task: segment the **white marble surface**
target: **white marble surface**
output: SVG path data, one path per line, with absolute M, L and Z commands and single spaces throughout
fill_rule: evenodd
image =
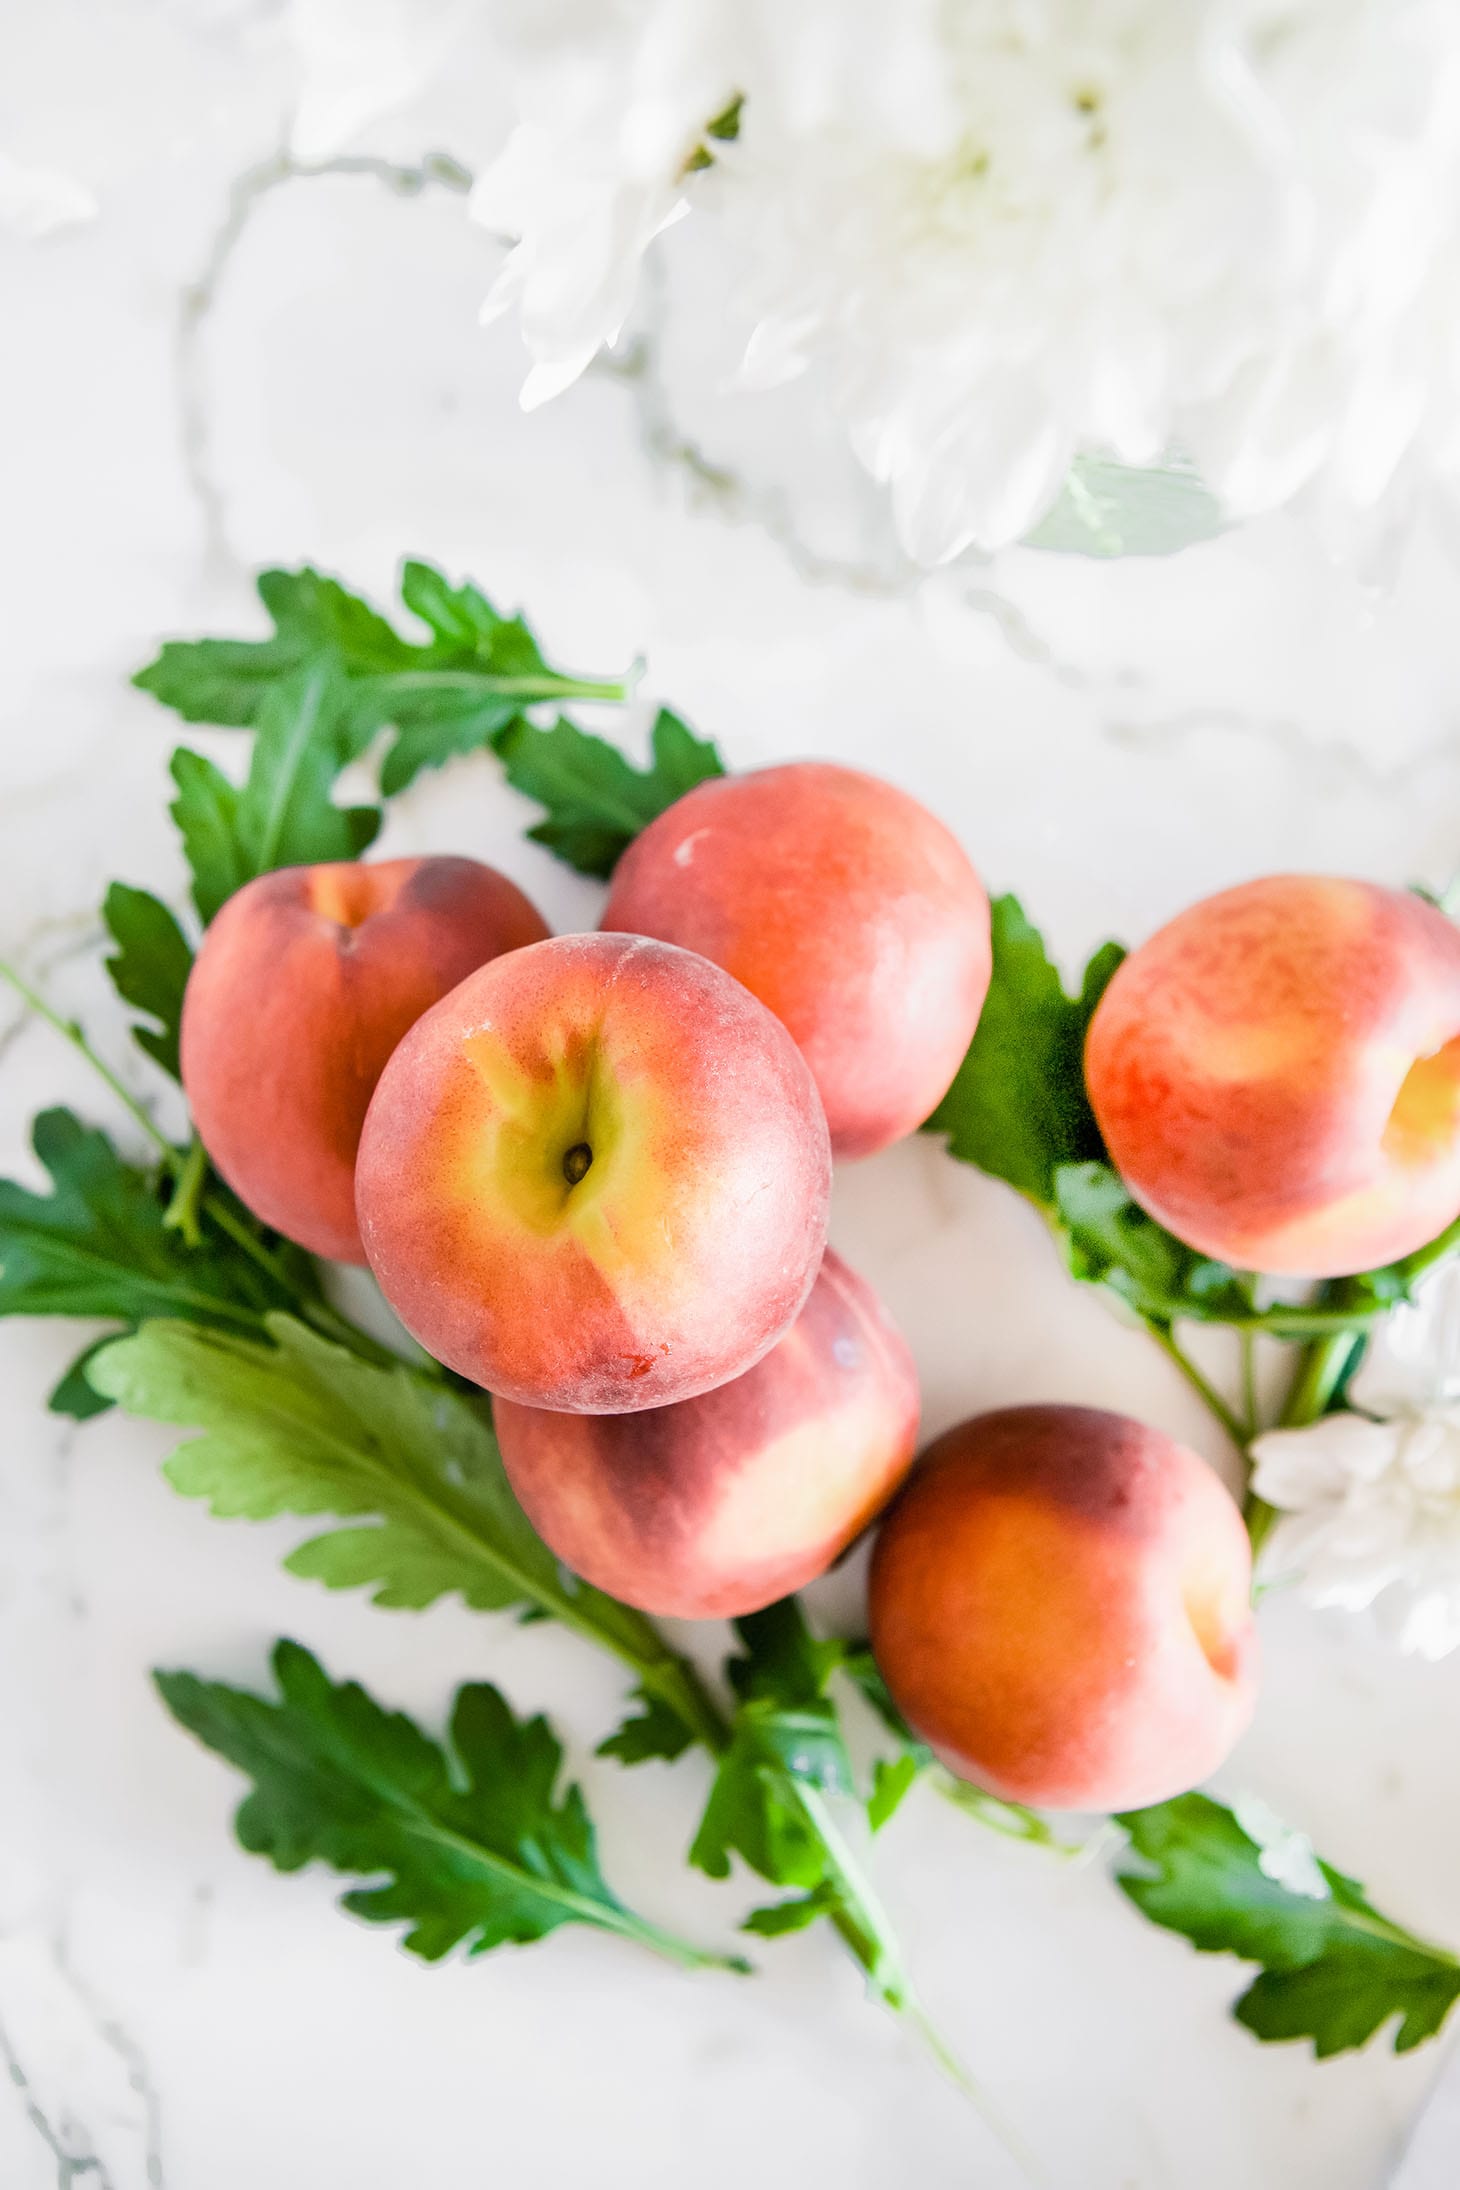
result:
M 171 724 L 124 680 L 163 634 L 250 626 L 249 569 L 307 557 L 381 590 L 402 552 L 424 553 L 530 611 L 554 657 L 592 669 L 648 656 L 648 692 L 671 700 L 741 763 L 820 752 L 870 764 L 931 800 L 999 887 L 1016 886 L 1070 963 L 1109 931 L 1133 938 L 1200 891 L 1279 864 L 1442 882 L 1460 862 L 1460 542 L 1420 536 L 1377 592 L 1324 565 L 1298 530 L 1276 524 L 1160 564 L 1103 567 L 1018 553 L 917 586 L 893 563 L 875 504 L 792 401 L 741 403 L 717 393 L 714 266 L 673 257 L 648 344 L 531 420 L 516 410 L 517 339 L 474 322 L 497 253 L 443 188 L 403 198 L 373 169 L 280 179 L 275 160 L 295 87 L 276 12 L 266 6 L 57 0 L 0 16 L 0 152 L 76 176 L 98 199 L 96 221 L 33 245 L 1 236 L 0 944 L 124 1056 L 93 949 L 100 887 L 113 874 L 181 894 L 163 794 Z M 858 1993 L 831 1940 L 812 1935 L 768 1950 L 757 1982 L 681 1978 L 592 1935 L 430 1971 L 335 1911 L 328 1875 L 279 1878 L 230 1842 L 237 1780 L 165 1721 L 146 1680 L 155 1664 L 254 1680 L 281 1631 L 430 1718 L 460 1678 L 490 1672 L 520 1705 L 550 1707 L 589 1781 L 611 1875 L 664 1919 L 724 1937 L 755 1889 L 694 1880 L 679 1861 L 704 1784 L 697 1763 L 627 1775 L 589 1761 L 620 1684 L 567 1637 L 440 1608 L 416 1618 L 327 1597 L 278 1570 L 294 1529 L 220 1525 L 175 1498 L 158 1475 L 164 1436 L 112 1418 L 77 1431 L 40 1411 L 75 1332 L 10 1324 L 0 1344 L 0 2144 L 4 2190 L 95 2180 L 102 2190 L 405 2190 L 405 2185 L 614 2190 L 1003 2185 L 1018 2179 L 971 2112 Z M 1239 1974 L 1142 1925 L 1101 1877 L 998 1842 L 931 1798 L 914 1802 L 879 1849 L 878 1871 L 932 2010 L 1066 2190 L 1377 2190 L 1440 2060 L 1370 2052 L 1321 2067 L 1295 2048 L 1262 2049 L 1224 2017 Z M 1010 1196 L 916 1144 L 841 1177 L 836 1240 L 887 1291 L 921 1358 L 930 1427 L 1005 1398 L 1089 1398 L 1140 1412 L 1224 1457 L 1193 1401 L 1146 1342 L 1064 1281 L 1035 1219 Z M 1257 1790 L 1417 1927 L 1460 1942 L 1460 1668 L 1398 1661 L 1360 1630 L 1276 1604 L 1266 1615 L 1267 1692 L 1227 1784 Z M 521 841 L 519 805 L 481 761 L 431 779 L 390 820 L 387 848 L 461 848 L 501 862 L 565 925 L 594 916 L 595 895 Z M 107 1115 L 75 1059 L 3 1008 L 0 1157 L 27 1177 L 26 1119 L 51 1098 Z M 438 148 L 478 161 L 501 121 L 471 72 L 365 132 L 356 152 L 409 163 Z M 831 1616 L 855 1617 L 855 1570 L 820 1593 Z

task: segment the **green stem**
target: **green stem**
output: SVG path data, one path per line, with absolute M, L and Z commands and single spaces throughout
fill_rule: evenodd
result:
M 177 1174 L 175 1186 L 162 1220 L 165 1229 L 179 1231 L 185 1245 L 190 1249 L 199 1247 L 202 1243 L 199 1215 L 200 1200 L 207 1177 L 208 1158 L 201 1142 L 195 1135 L 181 1169 Z
M 149 1114 L 92 1047 L 77 1023 L 63 1019 L 7 960 L 0 959 L 0 978 L 6 981 L 32 1012 L 55 1030 L 80 1054 L 128 1112 L 154 1146 L 166 1167 L 175 1174 L 182 1169 L 184 1159 L 157 1126 Z
M 1322 1417 L 1328 1410 L 1334 1395 L 1363 1340 L 1361 1332 L 1335 1333 L 1307 1348 L 1280 1415 L 1279 1426 L 1283 1428 L 1305 1427 Z
M 1259 1422 L 1256 1364 L 1256 1334 L 1249 1327 L 1239 1332 L 1245 1437 L 1242 1441 L 1245 1447 L 1257 1433 Z
M 692 1661 L 666 1648 L 662 1659 L 636 1667 L 642 1687 L 657 1697 L 692 1730 L 695 1740 L 716 1758 L 730 1746 L 731 1734 L 729 1723 L 714 1701 Z
M 1053 1831 L 1045 1819 L 1023 1805 L 1003 1801 L 971 1783 L 960 1780 L 942 1768 L 934 1766 L 930 1782 L 941 1797 L 988 1828 L 1008 1838 L 1043 1847 L 1065 1856 L 1078 1853 L 1078 1844 L 1062 1840 Z
M 1283 1429 L 1304 1428 L 1324 1416 L 1364 1340 L 1363 1330 L 1340 1330 L 1312 1343 L 1305 1350 L 1276 1425 Z M 1242 1506 L 1255 1559 L 1261 1550 L 1277 1518 L 1277 1511 L 1249 1488 Z M 1432 1258 L 1435 1262 L 1443 1258 L 1437 1252 Z M 1342 1299 L 1343 1287 L 1334 1288 Z
M 1144 1319 L 1152 1337 L 1195 1390 L 1235 1444 L 1243 1448 L 1248 1440 L 1248 1434 L 1236 1414 L 1195 1363 L 1178 1344 L 1169 1326 L 1150 1319 Z

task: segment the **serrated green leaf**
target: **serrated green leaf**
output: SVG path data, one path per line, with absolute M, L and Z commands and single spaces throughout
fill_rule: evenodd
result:
M 369 1922 L 406 1924 L 406 1948 L 432 1962 L 465 1943 L 470 1954 L 541 1939 L 565 1923 L 585 1923 L 628 1937 L 689 1967 L 719 1962 L 634 1916 L 611 1892 L 599 1868 L 593 1829 L 578 1787 L 556 1796 L 563 1751 L 543 1717 L 519 1721 L 496 1688 L 476 1683 L 458 1691 L 451 1714 L 449 1746 L 433 1742 L 404 1714 L 387 1711 L 356 1683 L 334 1684 L 308 1651 L 286 1640 L 273 1652 L 278 1701 L 181 1673 L 158 1673 L 155 1682 L 173 1717 L 254 1781 L 235 1818 L 239 1843 L 288 1873 L 316 1860 L 343 1874 L 387 1880 L 346 1894 L 342 1906 Z
M 1083 1043 L 1095 1006 L 1124 954 L 1119 945 L 1106 943 L 1089 962 L 1077 997 L 1069 997 L 1039 935 L 1014 897 L 1005 895 L 992 906 L 993 970 L 989 992 L 970 1048 L 948 1092 L 923 1128 L 947 1136 L 951 1154 L 1003 1179 L 1046 1209 L 1053 1205 L 1055 1174 L 1059 1166 L 1101 1159 L 1105 1153 L 1083 1083 Z
M 739 1702 L 728 1747 L 722 1752 L 708 1802 L 689 1859 L 713 1877 L 727 1876 L 735 1853 L 771 1883 L 801 1889 L 793 1901 L 753 1913 L 748 1927 L 764 1931 L 797 1928 L 825 1913 L 865 1972 L 870 1988 L 894 2010 L 911 2007 L 911 1994 L 895 1939 L 845 1826 L 855 1816 L 852 1773 L 835 1708 L 824 1689 L 844 1657 L 843 1643 L 813 1639 L 793 1598 L 734 1623 L 743 1650 L 726 1665 Z
M 549 729 L 538 729 L 521 718 L 495 740 L 510 784 L 545 808 L 547 817 L 527 832 L 579 872 L 606 879 L 628 845 L 651 821 L 697 784 L 726 772 L 713 745 L 696 737 L 679 718 L 662 709 L 652 731 L 650 767 L 637 770 L 615 747 L 561 718 Z
M 1105 1162 L 1058 1165 L 1054 1179 L 1055 1207 L 1071 1274 L 1081 1281 L 1108 1285 L 1144 1317 L 1160 1323 L 1189 1319 L 1219 1322 L 1252 1318 L 1252 1299 L 1235 1270 L 1186 1246 L 1149 1217 L 1132 1199 L 1117 1173 Z
M 1309 2039 L 1319 2058 L 1360 2046 L 1397 2015 L 1396 2050 L 1408 2050 L 1439 2030 L 1460 1992 L 1460 1959 L 1393 1924 L 1375 1909 L 1356 1882 L 1323 1862 L 1296 1835 L 1297 1854 L 1252 1837 L 1228 1808 L 1205 1795 L 1193 1794 L 1116 1818 L 1130 1837 L 1132 1857 L 1117 1875 L 1122 1889 L 1149 1920 L 1183 1935 L 1200 1951 L 1228 1953 L 1263 1969 L 1235 2006 L 1236 2018 L 1263 2040 Z
M 872 1788 L 867 1807 L 869 1823 L 873 1832 L 879 1831 L 896 1813 L 926 1767 L 921 1762 L 913 1749 L 909 1748 L 893 1762 L 880 1757 L 874 1761 Z
M 180 1077 L 178 1046 L 183 997 L 192 962 L 192 950 L 172 911 L 149 893 L 122 883 L 112 883 L 103 902 L 103 920 L 117 947 L 104 963 L 120 997 L 151 1017 L 155 1026 L 133 1025 L 134 1040 L 174 1079 Z
M 109 1410 L 113 1402 L 93 1389 L 86 1372 L 91 1360 L 112 1339 L 110 1335 L 94 1342 L 79 1353 L 48 1396 L 47 1407 L 50 1412 L 81 1422 L 89 1420 Z
M 373 677 L 410 664 L 414 652 L 366 602 L 330 578 L 306 567 L 296 571 L 266 570 L 257 578 L 257 589 L 274 626 L 273 635 L 262 641 L 213 639 L 165 643 L 156 659 L 134 675 L 132 682 L 190 722 L 241 728 L 255 723 L 262 701 L 282 682 L 324 660 L 351 678 Z
M 741 1929 L 762 1937 L 784 1936 L 805 1929 L 822 1917 L 836 1913 L 836 1896 L 834 1888 L 821 1886 L 806 1894 L 757 1908 L 746 1917 Z
M 157 1321 L 105 1350 L 89 1371 L 96 1388 L 135 1415 L 202 1431 L 178 1449 L 165 1470 L 174 1487 L 226 1518 L 329 1515 L 356 1525 L 329 1530 L 302 1543 L 285 1562 L 290 1572 L 337 1589 L 364 1588 L 383 1607 L 416 1610 L 454 1593 L 478 1611 L 533 1604 L 622 1658 L 670 1705 L 681 1697 L 678 1664 L 649 1621 L 568 1573 L 533 1531 L 510 1489 L 484 1405 L 408 1367 L 370 1364 L 285 1316 L 271 1316 L 262 1342 Z
M 693 1744 L 694 1736 L 682 1718 L 656 1697 L 641 1688 L 634 1692 L 641 1709 L 626 1717 L 617 1730 L 599 1745 L 596 1755 L 613 1757 L 626 1766 L 631 1767 L 647 1761 L 675 1761 Z
M 380 730 L 393 732 L 381 765 L 381 788 L 388 797 L 406 788 L 421 770 L 490 744 L 526 705 L 574 698 L 623 700 L 630 688 L 624 679 L 579 679 L 551 669 L 521 618 L 500 616 L 476 586 L 454 586 L 428 563 L 407 561 L 400 579 L 403 603 L 431 633 L 426 643 L 403 637 L 362 598 L 312 569 L 263 572 L 257 586 L 275 628 L 268 640 L 172 642 L 133 681 L 190 721 L 233 727 L 257 726 L 277 689 L 302 677 L 323 673 L 335 688 L 342 762 L 360 757 Z
M 723 1756 L 689 1859 L 712 1876 L 727 1877 L 735 1852 L 772 1883 L 813 1888 L 826 1877 L 826 1854 L 800 1797 L 801 1786 L 844 1797 L 852 1792 L 851 1768 L 834 1707 L 824 1689 L 840 1658 L 840 1644 L 816 1642 L 793 1598 L 734 1622 L 743 1650 L 727 1662 L 727 1676 L 739 1699 L 730 1745 Z
M 33 1149 L 52 1180 L 52 1192 L 39 1195 L 12 1181 L 0 1181 L 0 1315 L 65 1316 L 92 1318 L 131 1326 L 151 1316 L 184 1317 L 200 1324 L 257 1327 L 260 1314 L 290 1297 L 243 1253 L 214 1233 L 200 1248 L 188 1248 L 163 1223 L 164 1208 L 152 1174 L 124 1161 L 104 1132 L 86 1127 L 67 1109 L 42 1112 L 33 1123 Z M 71 1385 L 72 1370 L 61 1386 L 70 1402 L 80 1396 Z
M 354 859 L 374 840 L 383 818 L 376 807 L 340 808 L 331 795 L 339 774 L 352 757 L 353 732 L 342 684 L 327 666 L 309 666 L 268 688 L 259 699 L 249 768 L 242 786 L 235 786 L 212 762 L 181 748 L 171 763 L 179 795 L 172 808 L 192 873 L 194 902 L 205 925 L 243 883 L 281 867 Z
M 210 759 L 183 747 L 173 753 L 169 767 L 178 794 L 169 808 L 182 840 L 184 854 L 191 873 L 193 902 L 206 925 L 226 900 L 252 876 L 237 830 L 238 789 Z

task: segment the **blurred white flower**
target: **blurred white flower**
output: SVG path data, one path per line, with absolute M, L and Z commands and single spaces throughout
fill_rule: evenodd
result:
M 287 25 L 300 63 L 300 91 L 290 130 L 290 148 L 300 160 L 315 161 L 334 157 L 370 120 L 413 97 L 436 73 L 473 0 L 288 0 Z
M 99 204 L 93 192 L 75 177 L 56 169 L 20 163 L 0 153 L 0 229 L 31 242 L 96 218 Z
M 523 125 L 478 189 L 478 215 L 520 239 L 490 307 L 520 306 L 534 402 L 566 385 L 624 320 L 646 245 L 681 205 L 714 210 L 728 236 L 750 327 L 744 377 L 753 385 L 811 371 L 871 473 L 888 483 L 905 545 L 927 563 L 1022 536 L 1050 506 L 1075 452 L 1100 449 L 1137 465 L 1186 448 L 1232 515 L 1273 507 L 1307 490 L 1336 524 L 1436 470 L 1460 475 L 1460 10 L 1449 0 L 807 0 L 561 0 L 514 15 Z M 707 123 L 741 94 L 740 132 L 702 172 L 685 173 Z
M 564 0 L 523 16 L 514 44 L 519 125 L 472 195 L 472 216 L 495 232 L 517 240 L 482 310 L 489 321 L 516 306 L 533 366 L 523 391 L 523 407 L 532 408 L 571 385 L 601 346 L 615 339 L 633 301 L 642 256 L 655 235 L 686 209 L 685 174 L 706 127 L 735 96 L 734 46 L 719 0 L 634 0 L 608 7 L 595 0 Z
M 1451 1263 L 1425 1282 L 1413 1303 L 1395 1310 L 1378 1329 L 1347 1394 L 1352 1408 L 1301 1429 L 1272 1431 L 1255 1442 L 1253 1489 L 1280 1514 L 1262 1549 L 1263 1576 L 1293 1579 L 1300 1595 L 1313 1605 L 1372 1610 L 1401 1648 L 1435 1660 L 1460 1646 L 1460 1266 Z

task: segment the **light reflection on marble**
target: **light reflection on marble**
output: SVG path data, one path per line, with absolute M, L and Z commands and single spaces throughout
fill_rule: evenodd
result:
M 80 178 L 100 214 L 35 246 L 0 237 L 0 409 L 8 440 L 0 573 L 8 608 L 0 705 L 0 944 L 122 1059 L 123 1021 L 95 964 L 97 898 L 113 873 L 179 896 L 180 867 L 163 808 L 170 723 L 124 680 L 164 634 L 250 626 L 249 569 L 309 557 L 383 593 L 402 552 L 421 552 L 530 612 L 555 659 L 607 670 L 645 653 L 649 684 L 744 763 L 823 752 L 882 769 L 937 805 L 998 887 L 1017 887 L 1070 966 L 1109 931 L 1133 938 L 1201 890 L 1280 865 L 1443 883 L 1460 861 L 1460 554 L 1439 530 L 1422 532 L 1384 593 L 1324 566 L 1295 525 L 1261 527 L 1168 564 L 1105 567 L 1017 553 L 916 586 L 890 553 L 876 501 L 792 396 L 740 404 L 718 392 L 713 258 L 674 257 L 630 343 L 563 402 L 524 420 L 514 335 L 475 324 L 497 253 L 445 186 L 402 196 L 396 171 L 442 148 L 476 162 L 501 122 L 456 86 L 368 131 L 350 171 L 272 180 L 291 87 L 270 8 L 58 1 L 0 25 L 5 153 Z M 146 1679 L 157 1664 L 256 1681 L 270 1639 L 290 1632 L 429 1720 L 459 1679 L 490 1672 L 519 1705 L 549 1708 L 590 1785 L 611 1878 L 668 1923 L 726 1937 L 755 1890 L 695 1880 L 680 1863 L 704 1784 L 699 1764 L 622 1775 L 589 1761 L 618 1701 L 619 1678 L 564 1636 L 439 1608 L 415 1619 L 313 1591 L 278 1570 L 296 1528 L 221 1526 L 174 1498 L 158 1474 L 162 1434 L 110 1419 L 79 1430 L 40 1411 L 75 1334 L 6 1326 L 0 1484 L 0 2183 L 13 2190 L 93 2178 L 107 2190 L 393 2190 L 417 2182 L 638 2190 L 1008 2184 L 1018 2179 L 964 2104 L 861 1998 L 828 1939 L 778 1943 L 755 1984 L 678 1978 L 594 1936 L 428 1972 L 334 1909 L 326 1875 L 281 1880 L 230 1843 L 236 1781 L 165 1722 Z M 1099 1874 L 1003 1844 L 931 1798 L 913 1803 L 878 1851 L 878 1870 L 933 2012 L 1034 2146 L 1056 2190 L 1368 2190 L 1382 2180 L 1438 2061 L 1380 2052 L 1320 2067 L 1292 2048 L 1261 2049 L 1224 2018 L 1238 1973 L 1139 1924 Z M 1228 1458 L 1163 1360 L 1063 1277 L 1038 1221 L 1008 1194 L 917 1143 L 840 1177 L 836 1240 L 883 1288 L 919 1351 L 930 1428 L 1004 1399 L 1057 1395 L 1128 1407 Z M 1228 1783 L 1261 1792 L 1404 1919 L 1460 1943 L 1458 1667 L 1398 1662 L 1360 1630 L 1276 1604 L 1265 1615 L 1268 1692 Z M 524 810 L 484 762 L 429 778 L 392 816 L 382 850 L 463 849 L 501 862 L 563 927 L 594 919 L 598 896 L 520 838 Z M 32 1179 L 25 1121 L 60 1098 L 127 1135 L 72 1055 L 0 1004 L 0 1155 Z M 857 1617 L 856 1561 L 818 1592 L 827 1618 Z

